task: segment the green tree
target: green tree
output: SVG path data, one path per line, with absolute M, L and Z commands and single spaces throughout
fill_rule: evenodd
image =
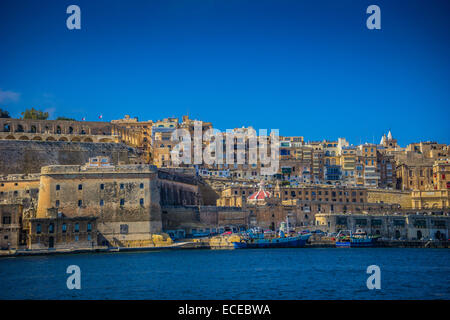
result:
M 0 108 L 0 118 L 10 118 L 10 115 L 8 111 L 6 110 L 4 110 Z
M 43 120 L 46 120 L 49 116 L 48 112 L 44 112 L 40 110 L 37 110 L 33 108 L 29 109 L 28 109 L 21 113 L 23 119 Z
M 76 121 L 76 120 L 72 118 L 62 117 L 57 117 L 56 120 L 60 120 L 71 121 Z

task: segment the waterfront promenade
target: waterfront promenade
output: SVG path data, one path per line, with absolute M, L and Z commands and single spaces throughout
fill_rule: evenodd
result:
M 25 249 L 17 250 L 0 250 L 0 257 L 27 256 L 50 255 L 69 254 L 92 253 L 111 253 L 124 252 L 147 251 L 176 250 L 222 249 L 233 250 L 233 247 L 228 246 L 218 247 L 211 245 L 209 239 L 197 239 L 197 241 L 193 241 L 190 239 L 186 241 L 175 242 L 171 245 L 163 246 L 141 247 L 104 247 L 63 249 L 52 249 L 30 250 Z M 442 249 L 446 248 L 450 248 L 450 241 L 413 241 L 391 240 L 380 240 L 377 244 L 377 248 L 438 248 Z M 335 247 L 335 242 L 330 240 L 316 240 L 307 243 L 305 248 L 333 248 L 340 249 Z

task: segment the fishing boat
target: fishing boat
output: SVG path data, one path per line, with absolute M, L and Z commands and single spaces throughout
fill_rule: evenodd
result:
M 293 248 L 304 247 L 311 234 L 296 234 L 291 236 L 287 226 L 287 230 L 280 229 L 278 235 L 271 232 L 266 232 L 254 228 L 247 231 L 247 232 L 240 240 L 233 243 L 235 249 L 260 248 Z
M 358 230 L 354 233 L 349 230 L 341 230 L 336 237 L 336 247 L 374 247 L 379 237 L 375 236 L 368 236 L 366 232 L 360 229 L 356 229 Z
M 265 238 L 253 238 L 243 239 L 239 242 L 233 242 L 234 247 L 235 249 L 256 248 L 291 248 L 304 247 L 311 234 L 302 235 L 287 237 Z

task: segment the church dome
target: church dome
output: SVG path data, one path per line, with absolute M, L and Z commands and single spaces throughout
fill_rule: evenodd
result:
M 261 201 L 271 196 L 271 193 L 265 190 L 264 187 L 264 182 L 261 182 L 260 185 L 259 190 L 254 193 L 248 197 L 248 200 Z

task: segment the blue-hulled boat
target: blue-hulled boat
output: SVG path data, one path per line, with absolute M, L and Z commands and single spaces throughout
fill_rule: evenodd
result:
M 358 230 L 354 233 L 347 231 L 340 231 L 336 238 L 336 247 L 373 247 L 376 245 L 378 237 L 368 236 L 363 230 Z
M 233 242 L 234 247 L 235 249 L 258 248 L 295 248 L 304 247 L 311 234 L 306 234 L 290 236 L 285 236 L 284 232 L 280 231 L 279 237 L 264 237 L 264 232 L 260 233 L 256 233 L 251 231 L 247 233 L 247 235 L 238 242 Z

